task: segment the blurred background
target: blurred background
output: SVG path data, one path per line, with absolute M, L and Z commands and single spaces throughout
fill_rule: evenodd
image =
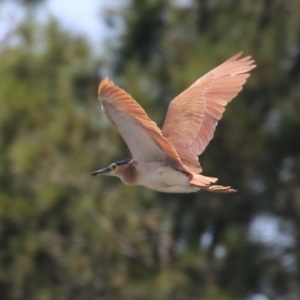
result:
M 92 299 L 233 300 L 300 300 L 300 17 L 300 0 L 245 0 L 235 1 L 199 0 L 90 0 L 80 1 L 62 0 L 0 0 L 0 299 L 62 299 Z M 257 64 L 243 90 L 228 107 L 212 141 L 200 159 L 205 175 L 219 177 L 219 184 L 230 185 L 239 190 L 238 194 L 226 195 L 201 192 L 194 194 L 162 194 L 140 187 L 127 187 L 114 177 L 90 177 L 91 172 L 118 160 L 130 157 L 130 153 L 115 128 L 105 119 L 97 99 L 97 86 L 102 77 L 109 76 L 132 95 L 161 127 L 170 100 L 201 76 L 239 51 L 252 55 Z

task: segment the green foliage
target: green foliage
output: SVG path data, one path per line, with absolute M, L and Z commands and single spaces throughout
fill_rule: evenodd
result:
M 62 30 L 54 19 L 43 27 L 32 18 L 22 23 L 16 33 L 18 45 L 0 44 L 0 276 L 0 299 L 108 299 L 237 300 L 261 293 L 272 299 L 299 299 L 300 261 L 300 201 L 299 176 L 300 172 L 299 105 L 300 86 L 299 23 L 300 1 L 190 1 L 190 5 L 182 6 L 180 1 L 132 0 L 126 10 L 115 12 L 123 18 L 125 26 L 118 48 L 106 57 L 95 58 L 85 40 Z M 205 174 L 219 177 L 220 184 L 231 185 L 240 191 L 234 195 L 216 195 L 203 192 L 185 195 L 160 194 L 144 188 L 126 187 L 118 179 L 102 177 L 90 178 L 89 173 L 116 160 L 128 157 L 129 151 L 117 132 L 102 114 L 96 95 L 99 79 L 97 74 L 109 65 L 115 80 L 136 98 L 158 124 L 162 124 L 170 100 L 206 72 L 241 50 L 255 59 L 257 65 L 241 94 L 228 107 L 207 150 L 200 158 Z M 251 234 L 253 221 L 265 215 L 274 217 L 280 226 L 278 240 L 263 243 Z M 286 244 L 283 237 L 293 241 Z

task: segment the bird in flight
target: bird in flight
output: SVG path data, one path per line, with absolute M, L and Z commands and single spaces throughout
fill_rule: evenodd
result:
M 94 176 L 100 174 L 115 176 L 119 177 L 125 185 L 140 185 L 157 191 L 171 193 L 185 193 L 196 192 L 202 189 L 212 192 L 225 193 L 232 193 L 236 191 L 229 186 L 214 185 L 218 178 L 201 175 L 202 169 L 197 157 L 203 152 L 213 136 L 217 123 L 221 118 L 226 106 L 239 92 L 249 76 L 249 71 L 256 67 L 250 56 L 240 58 L 241 52 L 226 61 L 200 78 L 170 102 L 162 130 L 150 119 L 142 107 L 126 92 L 106 77 L 101 82 L 98 89 L 98 97 L 102 105 L 102 109 L 110 121 L 114 124 L 126 143 L 133 157 L 131 158 L 115 162 L 109 166 L 98 170 L 90 174 Z

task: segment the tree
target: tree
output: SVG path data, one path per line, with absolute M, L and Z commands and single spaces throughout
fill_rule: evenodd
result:
M 299 45 L 298 13 L 300 1 L 221 2 L 191 1 L 185 5 L 181 1 L 134 0 L 115 14 L 123 18 L 124 31 L 120 40 L 105 57 L 94 57 L 85 39 L 63 31 L 54 19 L 43 27 L 32 17 L 21 24 L 16 33 L 19 43 L 13 46 L 4 44 L 0 46 L 0 229 L 0 299 L 206 299 L 249 299 L 256 294 L 264 294 L 270 299 L 299 299 L 299 175 L 300 157 L 298 132 L 299 56 L 296 50 Z M 233 196 L 204 193 L 182 195 L 157 193 L 142 187 L 128 187 L 111 178 L 90 178 L 89 173 L 116 160 L 130 157 L 127 148 L 116 130 L 103 116 L 96 95 L 99 76 L 108 66 L 113 72 L 113 80 L 133 95 L 155 121 L 161 126 L 170 100 L 199 77 L 240 50 L 254 57 L 257 65 L 241 94 L 229 105 L 210 145 L 200 158 L 205 174 L 217 176 L 222 184 L 230 184 L 240 191 Z M 261 226 L 262 235 L 272 222 L 278 227 L 276 239 L 262 240 L 256 226 Z

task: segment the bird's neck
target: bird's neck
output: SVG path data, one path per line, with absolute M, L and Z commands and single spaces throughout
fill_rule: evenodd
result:
M 135 161 L 133 160 L 132 159 L 129 163 L 123 166 L 122 165 L 122 170 L 120 170 L 122 175 L 120 176 L 119 176 L 123 182 L 124 183 L 128 185 L 136 185 L 136 184 L 138 180 L 138 174 L 137 165 Z

